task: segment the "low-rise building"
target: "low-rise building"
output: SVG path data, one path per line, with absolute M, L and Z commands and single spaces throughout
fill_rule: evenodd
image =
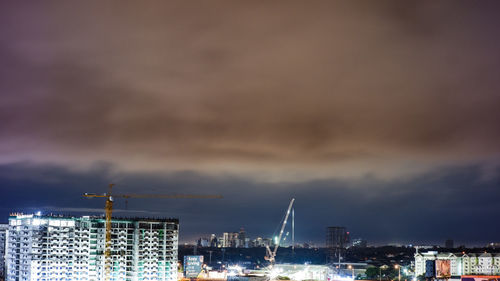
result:
M 447 252 L 439 253 L 436 251 L 428 251 L 430 252 L 418 253 L 415 254 L 415 273 L 417 276 L 425 274 L 426 265 L 426 261 L 431 260 L 431 261 L 440 260 L 450 260 L 450 272 L 452 276 L 469 275 L 500 275 L 500 253 L 455 253 Z

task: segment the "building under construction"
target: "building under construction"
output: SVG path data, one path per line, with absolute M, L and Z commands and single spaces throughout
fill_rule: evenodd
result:
M 6 242 L 6 281 L 26 281 L 30 280 L 49 281 L 75 280 L 96 281 L 105 280 L 106 270 L 105 260 L 106 222 L 103 217 L 74 217 L 13 214 L 9 218 L 9 225 Z M 114 281 L 123 280 L 129 281 L 151 280 L 172 281 L 177 280 L 178 233 L 178 219 L 159 219 L 137 218 L 117 219 L 113 218 L 111 230 L 111 269 L 109 279 Z
M 345 251 L 350 241 L 349 232 L 347 232 L 345 227 L 333 226 L 331 227 L 327 227 L 326 232 L 326 246 L 328 250 L 327 257 L 327 263 L 340 263 L 343 256 L 345 256 Z

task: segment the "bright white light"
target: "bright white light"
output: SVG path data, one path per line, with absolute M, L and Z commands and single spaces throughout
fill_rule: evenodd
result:
M 41 216 L 41 211 L 37 211 L 36 214 L 37 216 Z
M 233 266 L 228 266 L 228 276 L 235 276 L 241 274 L 242 274 L 243 268 L 238 265 L 231 265 Z
M 278 276 L 279 272 L 275 267 L 274 269 L 272 269 L 269 275 L 270 277 L 270 279 L 274 279 Z
M 332 279 L 336 280 L 345 281 L 352 281 L 355 280 L 351 277 L 346 277 L 335 274 Z
M 59 227 L 61 224 L 60 220 L 50 220 L 49 223 L 50 226 L 55 226 Z

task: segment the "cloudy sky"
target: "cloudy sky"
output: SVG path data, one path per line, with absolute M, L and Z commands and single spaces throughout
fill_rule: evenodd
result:
M 500 38 L 499 2 L 422 1 L 416 2 L 385 1 L 369 2 L 294 1 L 126 2 L 0 3 L 0 221 L 6 221 L 9 212 L 40 210 L 73 214 L 102 213 L 103 201 L 82 199 L 82 192 L 104 192 L 108 183 L 113 181 L 121 192 L 221 194 L 224 200 L 130 200 L 126 209 L 124 202 L 117 202 L 117 215 L 176 216 L 181 219 L 181 241 L 189 241 L 201 235 L 246 229 L 251 236 L 272 235 L 291 197 L 296 197 L 297 240 L 324 243 L 325 226 L 345 225 L 355 237 L 363 237 L 373 244 L 392 243 L 443 243 L 447 237 L 468 245 L 499 241 L 498 232 L 500 168 Z

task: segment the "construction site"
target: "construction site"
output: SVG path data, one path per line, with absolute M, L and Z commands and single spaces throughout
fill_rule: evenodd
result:
M 116 198 L 126 199 L 143 198 L 170 199 L 183 198 L 214 199 L 223 198 L 219 195 L 155 194 L 113 194 L 113 184 L 109 184 L 106 194 L 86 193 L 82 196 L 89 198 L 105 198 L 104 216 L 70 216 L 14 213 L 10 215 L 5 244 L 5 273 L 7 281 L 33 280 L 46 281 L 78 280 L 93 281 L 128 281 L 151 280 L 172 281 L 180 279 L 191 279 L 244 281 L 253 280 L 333 280 L 335 274 L 333 269 L 324 265 L 298 264 L 276 264 L 276 258 L 280 245 L 289 235 L 290 231 L 285 231 L 288 223 L 291 227 L 291 250 L 294 254 L 294 198 L 291 199 L 279 224 L 279 231 L 274 237 L 272 245 L 266 245 L 262 264 L 256 267 L 237 264 L 229 261 L 222 263 L 216 268 L 204 262 L 202 255 L 184 255 L 184 264 L 179 259 L 178 251 L 179 231 L 179 220 L 171 218 L 113 218 L 113 203 Z
M 6 250 L 6 280 L 10 281 L 27 280 L 38 280 L 42 281 L 61 280 L 153 280 L 171 281 L 177 280 L 177 258 L 178 230 L 179 224 L 177 219 L 163 219 L 157 220 L 141 218 L 113 219 L 111 222 L 112 226 L 109 233 L 106 227 L 106 220 L 101 217 L 67 217 L 51 215 L 35 215 L 12 214 L 9 219 L 10 228 L 8 234 Z M 107 243 L 109 234 L 111 243 Z
M 273 246 L 265 245 L 265 254 L 259 248 L 258 252 L 253 252 L 254 255 L 263 255 L 263 262 L 256 265 L 246 262 L 238 262 L 234 261 L 224 262 L 224 257 L 218 266 L 212 267 L 198 261 L 203 261 L 204 256 L 184 256 L 184 273 L 183 278 L 187 278 L 203 280 L 255 281 L 280 280 L 294 280 L 301 281 L 306 280 L 331 281 L 335 280 L 342 281 L 352 281 L 354 278 L 355 270 L 353 266 L 341 265 L 327 265 L 323 262 L 320 264 L 311 264 L 309 261 L 297 263 L 299 260 L 304 261 L 304 256 L 296 256 L 296 250 L 298 250 L 303 253 L 305 249 L 295 249 L 295 218 L 294 204 L 295 200 L 293 197 L 289 203 L 281 220 L 278 227 L 279 231 L 273 235 Z M 197 270 L 193 270 L 186 257 L 199 257 L 194 263 L 201 266 Z M 281 263 L 277 263 L 278 250 L 282 249 L 281 260 L 288 260 L 291 262 Z M 287 238 L 289 238 L 286 249 L 281 247 Z M 262 260 L 258 257 L 255 257 L 257 261 Z M 192 270 L 185 270 L 188 266 Z M 290 231 L 286 231 L 288 226 Z

